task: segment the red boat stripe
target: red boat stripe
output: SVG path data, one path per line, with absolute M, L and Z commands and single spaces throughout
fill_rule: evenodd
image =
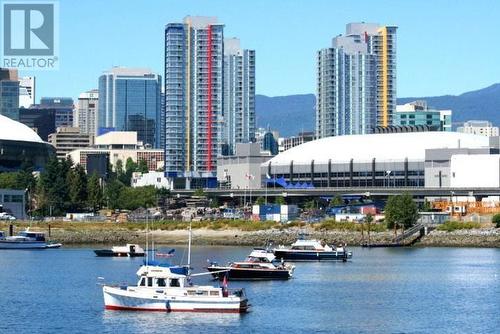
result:
M 130 307 L 110 305 L 106 305 L 105 308 L 107 310 L 116 310 L 139 311 L 151 311 L 174 312 L 196 312 L 217 313 L 243 313 L 247 311 L 247 308 L 235 309 L 156 309 L 148 308 Z

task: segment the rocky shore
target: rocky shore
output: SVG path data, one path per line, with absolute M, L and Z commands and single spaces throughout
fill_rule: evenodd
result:
M 193 230 L 193 243 L 200 245 L 228 245 L 261 246 L 272 240 L 276 244 L 290 244 L 296 240 L 298 236 L 305 229 L 290 228 L 285 230 L 275 229 L 255 231 L 198 229 Z M 51 238 L 67 245 L 90 244 L 102 244 L 111 245 L 127 243 L 145 243 L 145 231 L 114 228 L 110 229 L 71 229 L 53 228 L 51 232 Z M 484 229 L 460 230 L 449 232 L 435 230 L 415 243 L 414 247 L 489 247 L 500 248 L 500 229 L 491 228 Z M 330 230 L 332 231 L 318 232 L 311 229 L 306 232 L 313 238 L 324 240 L 328 243 L 336 244 L 340 242 L 344 242 L 352 246 L 360 245 L 367 241 L 366 234 L 364 240 L 360 232 L 354 231 Z M 155 230 L 150 232 L 156 243 L 161 244 L 186 244 L 188 235 L 186 230 Z M 371 232 L 371 243 L 391 243 L 393 236 L 393 232 Z
M 473 247 L 500 248 L 500 228 L 488 228 L 486 229 L 478 229 L 458 230 L 450 232 L 434 230 L 429 234 L 421 239 L 415 246 L 430 247 Z

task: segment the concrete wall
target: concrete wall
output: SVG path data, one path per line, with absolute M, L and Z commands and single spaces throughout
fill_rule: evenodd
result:
M 479 154 L 481 155 L 455 155 L 451 157 L 451 165 L 450 169 L 451 173 L 450 186 L 453 187 L 500 187 L 500 155 L 496 154 L 492 155 Z
M 4 189 L 0 189 L 0 205 L 2 205 L 4 211 L 12 213 L 17 219 L 26 219 L 25 204 L 25 191 L 23 190 Z

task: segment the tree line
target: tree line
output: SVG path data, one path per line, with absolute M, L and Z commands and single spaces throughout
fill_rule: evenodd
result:
M 26 190 L 27 200 L 27 211 L 33 216 L 59 216 L 69 212 L 73 213 L 80 212 L 96 212 L 101 208 L 134 210 L 141 207 L 148 207 L 156 205 L 158 195 L 165 195 L 165 190 L 160 191 L 151 186 L 132 188 L 131 179 L 134 172 L 148 173 L 147 161 L 141 160 L 136 164 L 131 158 L 127 159 L 124 166 L 122 161 L 118 160 L 114 169 L 109 166 L 106 180 L 101 179 L 96 173 L 88 175 L 82 165 L 76 164 L 69 158 L 61 160 L 54 157 L 49 159 L 44 169 L 36 179 L 33 173 L 33 167 L 26 163 L 22 164 L 20 171 L 0 173 L 0 188 L 4 188 Z

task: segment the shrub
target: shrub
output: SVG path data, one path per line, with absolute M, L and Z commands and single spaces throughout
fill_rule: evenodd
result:
M 468 229 L 474 229 L 479 228 L 481 227 L 480 223 L 472 222 L 464 222 L 452 221 L 448 221 L 443 224 L 437 227 L 437 230 L 440 230 L 450 232 L 455 230 Z
M 492 223 L 495 224 L 496 228 L 500 228 L 500 213 L 495 214 L 492 218 Z

